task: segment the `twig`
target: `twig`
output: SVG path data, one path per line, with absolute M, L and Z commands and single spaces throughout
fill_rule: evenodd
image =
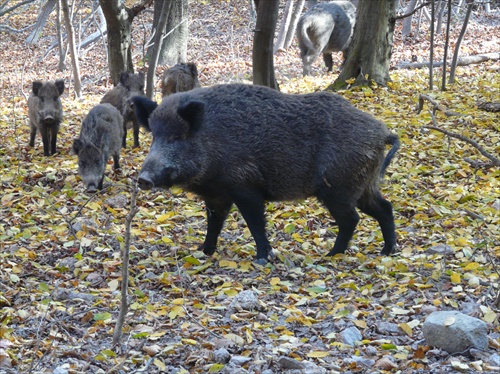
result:
M 418 104 L 416 109 L 418 114 L 422 111 L 424 102 L 424 100 L 428 100 L 433 106 L 433 113 L 435 113 L 437 109 L 438 110 L 443 112 L 446 116 L 463 116 L 460 113 L 446 109 L 446 107 L 442 106 L 431 97 L 427 95 L 423 94 L 420 94 Z
M 417 11 L 430 4 L 432 3 L 430 1 L 422 4 L 417 7 L 412 11 L 408 13 L 405 14 L 392 17 L 391 18 L 391 22 L 401 19 L 411 16 L 417 12 Z
M 488 158 L 491 162 L 487 164 L 484 164 L 484 167 L 500 166 L 500 160 L 490 154 L 481 146 L 475 141 L 464 136 L 459 134 L 453 133 L 435 126 L 423 126 L 426 128 L 438 131 L 443 133 L 450 137 L 456 138 L 460 140 L 464 141 L 470 144 L 476 148 L 484 157 Z M 469 160 L 469 162 L 473 160 Z
M 121 338 L 123 325 L 128 308 L 128 300 L 127 296 L 128 286 L 129 265 L 131 232 L 131 225 L 134 217 L 139 210 L 136 204 L 137 190 L 137 186 L 135 182 L 133 184 L 131 195 L 130 211 L 129 212 L 125 219 L 125 238 L 124 247 L 122 253 L 122 274 L 121 297 L 121 302 L 120 313 L 115 328 L 113 336 L 113 346 L 116 346 L 119 342 Z

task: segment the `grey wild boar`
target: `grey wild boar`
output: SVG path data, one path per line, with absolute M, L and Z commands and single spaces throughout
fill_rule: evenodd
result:
M 122 144 L 124 149 L 126 146 L 127 129 L 133 128 L 134 149 L 139 147 L 139 125 L 136 119 L 133 108 L 131 108 L 129 99 L 133 96 L 144 95 L 144 75 L 142 72 L 135 74 L 128 72 L 122 72 L 120 75 L 120 81 L 118 85 L 106 93 L 101 100 L 100 103 L 109 103 L 119 110 L 123 118 L 123 125 L 124 131 Z
M 75 139 L 73 145 L 73 151 L 78 157 L 78 165 L 79 173 L 86 187 L 87 192 L 93 193 L 103 188 L 103 182 L 106 165 L 111 155 L 113 158 L 113 166 L 115 170 L 120 168 L 119 159 L 123 134 L 123 120 L 119 111 L 113 106 L 109 104 L 100 104 L 91 109 L 83 122 L 79 138 Z
M 193 63 L 179 63 L 164 72 L 161 83 L 162 89 L 162 98 L 178 92 L 183 92 L 200 87 L 198 79 L 198 71 L 196 65 Z
M 314 6 L 301 16 L 298 22 L 296 33 L 303 65 L 303 76 L 310 75 L 311 66 L 321 53 L 328 71 L 332 71 L 333 65 L 332 52 L 343 51 L 344 62 L 347 57 L 348 49 L 352 38 L 356 15 L 356 8 L 350 1 L 336 1 L 328 3 L 321 3 Z
M 208 255 L 213 254 L 224 222 L 233 204 L 238 208 L 249 227 L 255 241 L 257 263 L 265 263 L 271 250 L 265 229 L 265 201 L 287 201 L 316 196 L 334 217 L 338 225 L 338 236 L 329 256 L 345 252 L 359 219 L 356 208 L 373 217 L 379 222 L 385 243 L 381 254 L 388 255 L 397 247 L 392 204 L 381 196 L 377 184 L 399 147 L 399 138 L 370 115 L 355 108 L 346 100 L 335 94 L 324 92 L 300 95 L 284 94 L 263 86 L 229 84 L 194 90 L 169 96 L 158 106 L 147 98 L 132 97 L 138 120 L 143 123 L 148 122 L 153 135 L 153 141 L 138 178 L 139 188 L 146 190 L 156 187 L 167 188 L 175 185 L 198 195 L 205 201 L 208 224 L 205 242 L 198 248 Z M 385 157 L 386 145 L 393 145 Z
M 45 157 L 56 153 L 56 149 L 57 137 L 63 116 L 62 104 L 60 98 L 64 91 L 64 80 L 57 80 L 54 82 L 42 82 L 37 80 L 32 83 L 32 92 L 28 99 L 28 113 L 30 125 L 30 138 L 29 145 L 34 148 L 35 142 L 35 137 L 38 130 L 41 134 L 44 152 Z

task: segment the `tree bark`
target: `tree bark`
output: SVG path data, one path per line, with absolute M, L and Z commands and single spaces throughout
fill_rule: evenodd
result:
M 160 12 L 160 15 L 156 29 L 153 48 L 152 49 L 152 54 L 151 58 L 149 62 L 147 78 L 146 92 L 146 96 L 151 99 L 153 98 L 154 79 L 156 75 L 156 68 L 159 58 L 165 29 L 169 15 L 173 7 L 173 3 L 165 1 L 166 2 L 162 2 L 162 8 Z
M 278 85 L 275 78 L 273 57 L 273 42 L 279 7 L 279 0 L 256 0 L 257 16 L 256 26 L 253 43 L 253 84 L 268 86 L 275 89 L 279 89 Z
M 279 50 L 284 48 L 286 36 L 291 23 L 291 21 L 293 10 L 293 0 L 287 0 L 280 29 L 276 43 L 274 46 L 274 53 L 277 53 Z
M 461 57 L 456 62 L 457 66 L 464 66 L 479 63 L 490 60 L 496 60 L 500 59 L 500 53 L 487 53 L 485 54 L 477 55 Z M 395 69 L 417 69 L 431 66 L 430 65 L 430 62 L 420 62 L 418 63 L 403 63 L 398 65 L 393 68 Z M 439 67 L 443 66 L 443 60 L 438 62 L 433 62 L 433 67 Z
M 337 79 L 328 89 L 335 89 L 343 88 L 347 85 L 346 81 L 355 77 L 355 85 L 365 85 L 372 81 L 384 86 L 391 80 L 389 75 L 390 59 L 392 54 L 393 36 L 395 21 L 394 17 L 398 0 L 364 0 L 359 2 L 357 13 L 356 24 L 353 37 L 346 62 L 342 71 Z
M 298 1 L 293 11 L 292 18 L 287 33 L 284 44 L 284 48 L 286 49 L 290 47 L 294 38 L 297 25 L 304 6 L 305 0 L 298 0 Z
M 57 2 L 57 0 L 48 0 L 43 6 L 37 19 L 34 29 L 25 41 L 28 44 L 35 44 L 40 36 L 45 25 L 51 13 L 54 9 Z
M 154 14 L 153 29 L 152 33 L 155 35 L 159 32 L 163 32 L 163 37 L 159 54 L 158 64 L 171 66 L 183 62 L 187 62 L 188 23 L 188 0 L 154 0 Z M 159 29 L 157 26 L 161 17 L 161 11 L 164 3 L 168 6 L 169 11 L 166 24 L 163 29 Z M 151 59 L 153 51 L 153 46 L 150 46 L 147 52 L 148 59 Z
M 69 9 L 68 0 L 61 0 L 61 5 L 65 22 L 65 25 L 68 38 L 68 43 L 71 59 L 73 71 L 74 84 L 74 88 L 76 96 L 79 100 L 81 97 L 81 87 L 80 72 L 78 56 L 76 49 L 74 33 Z
M 144 0 L 139 4 L 131 8 L 126 7 L 123 1 L 119 0 L 98 0 L 106 20 L 108 35 L 108 61 L 111 78 L 115 87 L 119 82 L 120 74 L 124 71 L 134 72 L 132 58 L 131 31 L 133 18 L 153 2 L 153 0 Z
M 411 13 L 411 15 L 404 19 L 403 23 L 402 32 L 402 36 L 406 36 L 410 35 L 412 26 L 413 13 L 412 13 L 414 10 L 418 0 L 410 0 L 410 1 L 405 11 L 405 13 Z
M 460 47 L 467 28 L 470 17 L 474 3 L 475 2 L 473 2 L 468 5 L 467 11 L 462 28 L 456 43 L 452 62 L 451 64 L 449 82 L 450 84 L 454 82 L 456 69 Z

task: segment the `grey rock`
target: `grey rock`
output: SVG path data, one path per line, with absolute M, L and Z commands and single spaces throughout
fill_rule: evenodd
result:
M 234 309 L 239 310 L 241 309 L 250 311 L 260 309 L 260 305 L 257 297 L 254 291 L 250 290 L 246 290 L 241 292 L 237 295 L 235 297 L 231 303 L 229 309 Z
M 397 324 L 396 323 L 384 322 L 383 321 L 377 323 L 377 329 L 379 333 L 387 335 L 396 334 L 400 334 L 400 330 Z
M 126 207 L 128 203 L 128 197 L 122 194 L 120 194 L 115 196 L 108 198 L 103 202 L 108 205 L 112 208 L 122 208 L 122 209 Z
M 234 364 L 236 366 L 241 366 L 252 360 L 253 359 L 248 357 L 242 356 L 232 356 L 229 362 L 230 364 Z
M 493 366 L 500 367 L 500 355 L 497 353 L 493 353 L 479 350 L 472 348 L 470 350 L 471 355 L 477 360 L 481 360 Z
M 231 358 L 231 356 L 227 349 L 223 348 L 220 348 L 213 352 L 213 357 L 215 362 L 218 363 L 225 364 L 229 362 Z
M 360 356 L 351 356 L 353 357 L 343 359 L 345 360 L 343 361 L 349 364 L 355 362 L 357 366 L 358 365 L 365 366 L 363 367 L 369 368 L 375 365 L 375 361 L 376 360 L 367 358 Z
M 356 344 L 362 340 L 362 335 L 360 331 L 355 327 L 354 326 L 352 327 L 346 328 L 345 330 L 340 333 L 341 338 L 344 343 L 351 346 L 355 346 Z
M 305 368 L 303 362 L 300 362 L 292 358 L 286 357 L 280 357 L 278 361 L 278 364 L 282 367 L 280 368 L 287 369 L 287 370 L 294 369 L 301 370 Z
M 462 313 L 454 311 L 442 311 L 432 313 L 427 317 L 423 325 L 422 331 L 425 339 L 428 344 L 446 351 L 451 354 L 463 352 L 471 348 L 475 348 L 481 350 L 486 350 L 488 346 L 487 326 L 486 323 L 476 318 L 468 316 Z
M 427 254 L 435 254 L 444 255 L 453 254 L 454 252 L 450 245 L 443 244 L 439 244 L 439 245 L 429 248 L 426 251 Z

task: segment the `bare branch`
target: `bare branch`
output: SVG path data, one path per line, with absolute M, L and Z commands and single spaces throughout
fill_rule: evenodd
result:
M 405 18 L 411 16 L 417 12 L 417 11 L 426 6 L 430 4 L 432 2 L 425 2 L 417 7 L 412 11 L 406 14 L 401 15 L 392 17 L 389 22 L 393 22 L 397 20 Z
M 10 12 L 26 4 L 28 4 L 33 2 L 36 0 L 26 0 L 14 5 L 4 10 L 0 10 L 0 17 L 1 17 Z
M 423 108 L 424 100 L 428 100 L 433 106 L 433 110 L 432 113 L 434 114 L 437 110 L 441 111 L 447 116 L 461 116 L 463 115 L 459 113 L 454 111 L 449 110 L 445 107 L 436 102 L 433 98 L 429 96 L 424 94 L 420 94 L 419 99 L 416 110 L 417 110 L 417 114 L 420 113 Z

